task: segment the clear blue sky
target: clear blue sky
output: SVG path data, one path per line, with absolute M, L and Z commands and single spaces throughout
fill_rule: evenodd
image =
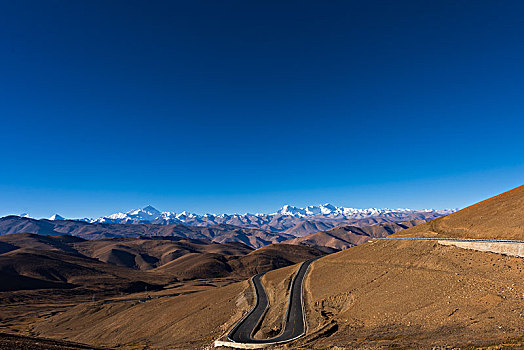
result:
M 67 217 L 98 216 L 151 204 L 163 210 L 206 212 L 269 212 L 287 203 L 299 206 L 328 202 L 351 207 L 462 207 L 524 183 L 524 1 L 464 1 L 244 1 L 65 1 L 0 1 L 0 155 L 0 215 L 25 212 L 37 217 L 59 213 Z

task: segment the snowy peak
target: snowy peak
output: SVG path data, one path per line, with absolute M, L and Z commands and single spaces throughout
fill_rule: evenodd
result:
M 161 212 L 151 206 L 147 206 L 141 209 L 137 209 L 129 211 L 127 214 L 130 215 L 145 217 L 150 216 L 157 216 L 161 214 Z
M 105 223 L 152 223 L 169 224 L 180 223 L 175 217 L 175 213 L 169 212 L 161 212 L 152 206 L 150 205 L 140 209 L 134 209 L 127 212 L 120 212 L 112 214 L 111 215 L 92 220 L 90 222 Z
M 283 215 L 296 216 L 305 216 L 306 214 L 305 210 L 289 205 L 284 205 L 281 209 L 277 211 L 277 214 Z
M 128 215 L 135 216 L 143 218 L 154 217 L 158 216 L 162 213 L 161 212 L 151 206 L 146 206 L 145 208 L 132 210 L 127 213 Z
M 323 214 L 327 215 L 332 213 L 336 211 L 337 211 L 338 208 L 328 203 L 325 204 L 320 206 L 319 205 L 320 212 Z M 341 209 L 345 209 L 343 208 L 341 207 Z
M 161 212 L 157 210 L 157 209 L 150 205 L 147 206 L 143 208 L 142 207 L 142 211 L 146 212 L 152 215 L 157 214 L 155 215 L 161 214 Z
M 308 206 L 304 208 L 298 208 L 294 206 L 288 205 L 284 205 L 281 209 L 277 211 L 277 214 L 293 216 L 297 217 L 301 217 L 319 215 L 328 215 L 332 213 L 337 211 L 338 208 L 328 203 L 322 205 L 312 206 Z
M 54 221 L 59 220 L 64 220 L 66 219 L 58 214 L 55 214 L 48 219 Z

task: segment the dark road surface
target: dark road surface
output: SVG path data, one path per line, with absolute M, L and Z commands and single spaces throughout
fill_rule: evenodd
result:
M 263 344 L 271 344 L 289 341 L 297 338 L 305 334 L 306 329 L 305 316 L 303 312 L 302 286 L 304 278 L 310 265 L 315 259 L 311 259 L 301 264 L 291 283 L 290 297 L 289 298 L 284 331 L 275 338 L 267 339 L 253 339 L 252 336 L 254 331 L 259 325 L 268 305 L 267 295 L 260 280 L 263 274 L 258 274 L 252 278 L 253 285 L 255 289 L 256 301 L 255 306 L 248 315 L 239 322 L 228 335 L 229 340 L 240 343 Z

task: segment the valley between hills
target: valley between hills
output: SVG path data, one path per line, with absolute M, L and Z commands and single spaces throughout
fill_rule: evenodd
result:
M 301 236 L 280 232 L 276 240 L 267 239 L 272 233 L 261 229 L 222 225 L 203 227 L 180 225 L 93 223 L 64 220 L 37 220 L 12 216 L 0 219 L 0 226 L 5 234 L 0 236 L 0 308 L 0 348 L 63 349 L 98 348 L 141 349 L 201 349 L 213 347 L 215 340 L 224 339 L 233 326 L 252 308 L 255 298 L 248 278 L 267 271 L 261 280 L 267 292 L 270 306 L 253 336 L 257 339 L 270 339 L 282 331 L 290 284 L 300 262 L 317 257 L 304 279 L 303 296 L 307 325 L 307 334 L 289 343 L 273 346 L 277 348 L 316 349 L 448 348 L 469 349 L 518 349 L 524 347 L 524 265 L 522 257 L 465 249 L 432 241 L 378 239 L 385 237 L 469 238 L 476 239 L 524 240 L 524 185 L 517 188 L 446 216 L 369 224 L 343 225 Z

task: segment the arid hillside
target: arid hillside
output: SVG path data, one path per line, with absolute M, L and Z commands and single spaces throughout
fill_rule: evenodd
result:
M 178 259 L 183 256 L 190 254 L 198 256 L 202 259 L 203 255 L 228 257 L 233 256 L 240 256 L 248 254 L 254 250 L 254 249 L 241 243 L 235 242 L 219 244 L 208 241 L 186 239 L 175 237 L 158 237 L 154 239 L 148 238 L 118 238 L 95 240 L 87 240 L 73 244 L 72 247 L 82 254 L 107 263 L 143 270 L 152 270 Z
M 522 343 L 524 332 L 524 266 L 522 258 L 518 258 L 439 245 L 438 242 L 378 240 L 322 258 L 313 264 L 306 282 L 309 335 L 298 343 L 317 348 L 336 346 L 347 348 L 411 347 L 415 344 L 423 349 L 435 346 L 484 346 L 508 342 L 516 344 Z
M 403 237 L 415 236 L 420 237 L 451 237 L 462 238 L 493 239 L 524 240 L 524 185 L 483 201 L 444 217 L 438 218 L 432 221 L 398 233 L 394 236 Z
M 89 344 L 93 346 L 122 348 L 127 349 L 199 349 L 211 347 L 214 340 L 223 335 L 235 324 L 250 307 L 253 297 L 248 281 L 243 281 L 220 287 L 207 287 L 201 291 L 184 294 L 178 296 L 147 300 L 143 302 L 133 300 L 107 304 L 100 302 L 80 304 L 55 315 L 38 318 L 29 325 L 31 332 L 40 336 Z
M 235 242 L 222 244 L 176 237 L 162 239 L 154 238 L 119 238 L 95 240 L 88 240 L 66 235 L 58 236 L 19 233 L 0 236 L 0 246 L 4 252 L 0 254 L 0 276 L 8 283 L 3 283 L 0 290 L 59 288 L 73 289 L 79 286 L 94 286 L 129 290 L 121 285 L 126 283 L 139 284 L 149 283 L 149 288 L 156 288 L 180 280 L 226 277 L 247 278 L 256 273 L 263 272 L 297 263 L 325 253 L 311 247 L 276 244 L 255 250 L 241 243 Z M 103 279 L 114 280 L 106 285 Z
M 129 292 L 143 291 L 146 287 L 150 289 L 158 289 L 162 285 L 176 281 L 176 277 L 160 274 L 155 276 L 124 266 L 116 266 L 84 255 L 75 250 L 74 245 L 83 241 L 82 239 L 69 236 L 52 237 L 43 235 L 25 234 L 0 235 L 0 242 L 4 247 L 4 253 L 0 254 L 0 275 L 3 282 L 0 287 L 0 291 L 62 289 L 61 293 L 69 293 L 73 295 L 94 293 L 113 294 L 123 292 Z
M 89 350 L 101 350 L 101 348 L 97 348 L 83 344 L 70 342 L 60 341 L 37 337 L 32 337 L 0 333 L 0 350 L 10 350 L 14 349 L 21 350 Z
M 354 226 L 346 226 L 334 228 L 327 231 L 314 233 L 303 237 L 291 239 L 283 242 L 289 244 L 295 244 L 308 246 L 326 250 L 331 249 L 329 252 L 346 249 L 366 242 L 373 238 L 382 238 L 399 231 L 427 222 L 424 220 L 413 220 L 409 221 L 396 223 L 386 223 L 360 227 Z
M 155 269 L 156 271 L 175 276 L 183 280 L 199 278 L 214 278 L 223 277 L 248 278 L 255 274 L 295 264 L 313 257 L 324 255 L 322 251 L 309 247 L 300 247 L 284 244 L 274 244 L 252 251 L 247 254 L 230 256 L 226 256 L 215 253 L 206 253 L 202 254 L 190 253 L 182 256 Z

